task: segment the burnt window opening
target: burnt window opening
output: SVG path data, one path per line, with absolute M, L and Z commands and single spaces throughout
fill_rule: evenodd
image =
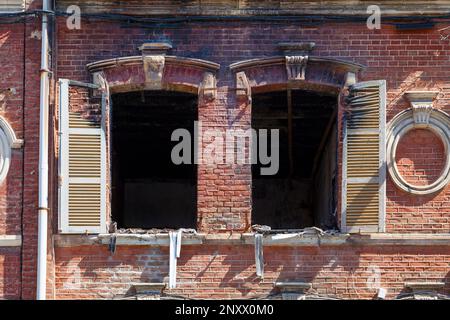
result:
M 164 91 L 143 91 L 116 94 L 112 95 L 111 128 L 112 203 L 111 212 L 113 221 L 117 222 L 117 228 L 165 229 L 196 228 L 197 200 L 197 167 L 194 163 L 177 165 L 172 162 L 171 155 L 172 148 L 179 142 L 170 140 L 173 131 L 180 128 L 187 129 L 194 139 L 194 122 L 198 119 L 197 102 L 197 96 L 192 94 Z M 194 143 L 191 142 L 193 156 Z
M 324 229 L 337 229 L 337 223 L 335 218 L 336 210 L 337 130 L 337 96 L 301 90 L 291 90 L 258 94 L 252 95 L 252 128 L 257 129 L 279 129 L 279 169 L 276 175 L 261 175 L 260 168 L 265 166 L 258 163 L 252 166 L 252 224 L 267 225 L 274 229 L 297 229 L 314 226 Z

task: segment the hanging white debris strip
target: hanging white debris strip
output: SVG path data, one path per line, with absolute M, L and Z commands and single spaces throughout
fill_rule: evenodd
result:
M 169 289 L 176 288 L 176 284 L 177 254 L 177 243 L 178 233 L 176 232 L 170 231 L 169 234 L 169 245 L 170 243 L 169 252 L 170 259 L 169 262 Z
M 182 234 L 184 230 L 183 229 L 179 229 L 177 233 L 176 244 L 176 258 L 178 258 L 180 257 L 181 249 Z
M 169 242 L 170 246 L 169 251 L 170 258 L 169 265 L 169 288 L 176 288 L 176 282 L 177 264 L 177 260 L 180 256 L 181 252 L 181 248 L 182 236 L 183 232 L 191 232 L 191 229 L 180 229 L 177 231 L 169 231 Z M 194 232 L 195 234 L 195 229 Z
M 272 236 L 272 240 L 282 240 L 294 238 L 299 236 L 299 234 L 297 233 L 288 233 L 286 234 L 277 234 Z
M 256 232 L 255 237 L 255 257 L 256 271 L 256 275 L 262 278 L 263 278 L 264 270 L 263 248 L 263 235 Z

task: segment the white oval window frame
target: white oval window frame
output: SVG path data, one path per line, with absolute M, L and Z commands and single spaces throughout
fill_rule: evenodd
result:
M 450 146 L 450 116 L 443 111 L 432 108 L 421 108 L 418 110 L 411 108 L 400 113 L 391 120 L 388 125 L 387 148 L 387 160 L 388 170 L 391 177 L 396 186 L 409 193 L 420 195 L 432 194 L 444 189 L 450 181 L 450 158 L 449 154 Z M 396 153 L 399 141 L 404 136 L 413 129 L 422 129 L 429 130 L 440 138 L 444 146 L 444 153 L 446 157 L 445 165 L 441 172 L 440 176 L 431 184 L 423 186 L 418 186 L 407 182 L 401 175 L 398 169 L 396 161 Z
M 23 140 L 17 138 L 12 128 L 6 120 L 0 115 L 0 184 L 4 182 L 9 170 L 11 159 L 11 148 L 20 148 L 23 144 Z

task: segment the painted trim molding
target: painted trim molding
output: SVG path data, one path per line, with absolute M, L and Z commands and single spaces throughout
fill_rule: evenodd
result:
M 332 58 L 318 57 L 310 55 L 313 46 L 312 43 L 294 43 L 287 45 L 286 43 L 282 43 L 277 46 L 284 52 L 281 56 L 266 57 L 235 62 L 229 65 L 230 70 L 234 73 L 237 94 L 242 96 L 245 90 L 242 81 L 243 76 L 245 74 L 246 82 L 251 89 L 252 93 L 258 93 L 285 90 L 286 88 L 308 90 L 337 95 L 343 87 L 356 80 L 356 74 L 365 67 L 360 64 Z M 247 89 L 247 96 L 250 92 Z
M 250 59 L 248 60 L 240 61 L 230 64 L 230 69 L 235 72 L 241 71 L 249 68 L 269 66 L 276 65 L 286 65 L 286 57 L 274 56 L 274 57 Z M 360 64 L 347 61 L 339 59 L 316 57 L 312 56 L 308 58 L 309 62 L 323 63 L 327 63 L 332 65 L 337 68 L 342 68 L 348 71 L 357 72 L 365 68 L 365 66 Z
M 11 159 L 11 148 L 20 148 L 23 144 L 23 140 L 17 138 L 14 131 L 5 118 L 0 115 L 0 184 L 4 181 L 8 173 L 10 165 Z
M 390 234 L 386 233 L 354 234 L 341 233 L 326 235 L 301 235 L 298 233 L 289 233 L 285 234 L 279 234 L 263 235 L 263 242 L 264 246 L 352 246 L 380 246 L 384 245 L 401 246 L 450 246 L 450 234 Z M 62 234 L 54 235 L 54 242 L 56 247 L 66 247 L 98 245 L 110 245 L 113 236 L 116 245 L 137 246 L 169 246 L 169 233 L 158 233 L 156 234 L 110 234 L 88 235 L 74 235 Z M 255 233 L 233 234 L 199 234 L 183 234 L 182 239 L 182 245 L 254 245 L 255 241 Z
M 166 55 L 164 51 L 169 49 L 166 44 L 146 44 L 141 48 L 142 56 L 129 56 L 103 60 L 94 62 L 87 64 L 87 68 L 95 80 L 100 73 L 106 82 L 111 94 L 125 92 L 147 90 L 168 90 L 173 91 L 186 92 L 199 95 L 199 100 L 204 100 L 208 101 L 215 98 L 216 89 L 216 73 L 221 68 L 219 64 L 209 61 L 198 59 Z
M 448 155 L 450 148 L 450 116 L 446 113 L 440 110 L 433 108 L 433 99 L 437 96 L 437 92 L 425 92 L 419 91 L 415 92 L 407 92 L 406 96 L 413 107 L 400 113 L 391 120 L 388 125 L 387 152 L 388 171 L 395 185 L 399 188 L 409 193 L 420 195 L 432 194 L 437 192 L 444 188 L 450 181 L 450 158 Z M 408 132 L 415 129 L 425 129 L 431 131 L 440 138 L 444 146 L 444 153 L 447 158 L 443 169 L 438 179 L 429 185 L 421 186 L 411 184 L 404 179 L 399 172 L 396 162 L 396 153 L 399 142 Z
M 90 63 L 86 65 L 89 72 L 97 72 L 105 69 L 128 65 L 140 65 L 144 64 L 145 56 L 131 56 L 108 59 L 98 61 Z M 216 71 L 220 69 L 220 64 L 200 59 L 180 57 L 174 56 L 164 56 L 167 64 L 179 65 L 183 65 L 207 70 Z
M 22 240 L 21 235 L 0 235 L 0 247 L 18 247 L 22 245 Z
M 16 148 L 21 148 L 23 144 L 23 140 L 17 138 L 14 131 L 8 122 L 4 117 L 0 116 L 0 127 L 3 131 L 5 134 L 9 144 L 11 148 L 15 149 Z

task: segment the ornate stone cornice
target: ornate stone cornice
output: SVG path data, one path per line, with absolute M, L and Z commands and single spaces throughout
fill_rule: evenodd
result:
M 101 70 L 122 66 L 141 65 L 143 62 L 144 57 L 142 56 L 131 56 L 115 58 L 107 59 L 94 62 L 87 64 L 86 66 L 89 72 L 95 72 Z M 173 65 L 182 65 L 195 68 L 213 71 L 219 70 L 220 66 L 218 63 L 216 63 L 200 59 L 189 58 L 173 56 L 169 56 L 165 55 L 165 63 Z
M 276 57 L 263 58 L 257 59 L 253 59 L 241 61 L 230 64 L 230 69 L 236 72 L 251 68 L 260 67 L 274 66 L 284 64 L 287 58 L 278 56 Z M 348 71 L 357 72 L 365 68 L 365 66 L 360 64 L 338 59 L 309 56 L 308 58 L 309 62 L 313 63 L 328 64 L 332 66 L 332 67 L 344 69 Z
M 356 74 L 365 67 L 359 64 L 337 59 L 300 55 L 288 56 L 282 56 L 248 60 L 236 62 L 230 65 L 230 70 L 236 74 L 244 72 L 249 83 L 254 93 L 276 90 L 282 90 L 288 87 L 307 90 L 312 90 L 330 93 L 338 93 L 344 86 L 356 81 Z M 239 93 L 239 83 L 236 83 L 237 88 Z
M 123 92 L 137 90 L 159 90 L 163 89 L 202 94 L 202 99 L 210 100 L 215 98 L 216 92 L 216 82 L 215 75 L 221 66 L 216 63 L 199 59 L 171 56 L 166 55 L 166 51 L 170 49 L 170 45 L 163 43 L 146 43 L 140 47 L 142 54 L 141 56 L 132 56 L 109 59 L 94 62 L 87 65 L 87 69 L 91 72 L 94 77 L 101 73 L 109 87 L 111 93 Z

